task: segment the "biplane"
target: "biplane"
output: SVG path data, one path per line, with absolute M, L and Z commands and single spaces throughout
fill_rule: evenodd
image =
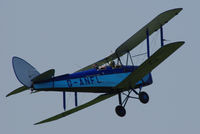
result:
M 118 95 L 119 105 L 115 109 L 117 115 L 121 117 L 125 116 L 126 112 L 125 107 L 129 98 L 137 99 L 142 103 L 146 104 L 149 100 L 149 95 L 141 88 L 149 85 L 153 83 L 151 71 L 167 58 L 185 43 L 181 41 L 171 43 L 164 45 L 163 30 L 163 26 L 180 12 L 183 8 L 176 8 L 164 12 L 160 14 L 156 17 L 150 22 L 132 36 L 120 46 L 110 55 L 75 72 L 70 74 L 66 74 L 59 76 L 54 76 L 56 70 L 51 69 L 43 73 L 39 73 L 35 68 L 24 60 L 18 57 L 13 57 L 12 62 L 14 71 L 17 78 L 23 85 L 17 89 L 8 94 L 7 97 L 27 90 L 31 90 L 31 92 L 52 91 L 61 92 L 63 95 L 63 107 L 65 111 L 66 109 L 66 92 L 74 92 L 75 100 L 75 107 L 69 110 L 34 124 L 39 124 L 48 122 L 56 120 L 66 116 L 100 102 L 109 98 L 113 96 Z M 135 65 L 132 58 L 130 51 L 135 48 L 144 41 L 146 39 L 147 49 L 147 59 L 143 63 L 139 65 Z M 154 54 L 150 55 L 150 45 L 149 36 L 153 34 L 156 30 L 160 30 L 160 34 L 161 46 Z M 79 106 L 78 105 L 78 92 L 93 93 L 100 93 L 100 95 L 88 102 Z M 126 63 L 122 63 L 121 57 L 125 55 L 127 53 Z M 126 95 L 123 100 L 122 94 Z M 134 96 L 130 94 L 134 94 Z

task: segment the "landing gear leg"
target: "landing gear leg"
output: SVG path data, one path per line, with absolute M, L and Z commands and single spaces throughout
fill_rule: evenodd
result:
M 116 106 L 115 111 L 118 116 L 123 117 L 127 114 L 126 113 L 125 107 L 127 103 L 129 98 L 138 99 L 139 99 L 141 103 L 145 104 L 148 103 L 149 99 L 149 97 L 147 93 L 143 91 L 140 90 L 142 89 L 141 86 L 139 92 L 138 92 L 134 89 L 129 90 L 128 93 L 129 94 L 126 94 L 122 92 L 122 94 L 126 95 L 126 97 L 123 101 L 122 103 L 121 93 L 118 94 L 119 104 L 120 105 Z M 139 97 L 130 96 L 131 92 L 133 92 Z
M 115 111 L 118 116 L 123 117 L 126 115 L 126 111 L 124 107 L 123 105 L 122 107 L 122 104 L 121 93 L 118 94 L 119 101 L 119 105 L 117 107 L 116 105 Z

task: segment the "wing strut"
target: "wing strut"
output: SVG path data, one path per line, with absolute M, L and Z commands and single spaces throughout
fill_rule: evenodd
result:
M 118 64 L 119 62 L 122 66 L 123 65 L 121 60 L 118 54 L 116 53 L 118 61 Z
M 127 66 L 129 62 L 128 63 L 129 57 L 133 66 L 134 66 L 133 60 L 131 54 L 129 50 L 127 53 L 126 66 Z
M 165 46 L 164 45 L 163 30 L 163 26 L 161 25 L 160 29 L 161 41 L 161 47 Z
M 147 27 L 146 33 L 147 39 L 146 37 L 147 41 L 147 57 L 149 58 L 150 57 L 150 53 L 149 42 L 149 31 Z
M 76 108 L 78 105 L 78 101 L 77 92 L 75 92 L 75 104 Z
M 66 93 L 67 92 L 63 91 L 63 104 L 64 112 L 66 109 Z

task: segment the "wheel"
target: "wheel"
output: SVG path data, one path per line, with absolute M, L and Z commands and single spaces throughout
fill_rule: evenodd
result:
M 117 107 L 116 105 L 115 111 L 118 116 L 123 117 L 126 115 L 126 111 L 124 107 L 120 105 L 118 105 Z
M 147 93 L 145 92 L 140 92 L 139 94 L 139 98 L 140 102 L 142 102 L 144 104 L 148 103 L 149 99 L 149 97 Z

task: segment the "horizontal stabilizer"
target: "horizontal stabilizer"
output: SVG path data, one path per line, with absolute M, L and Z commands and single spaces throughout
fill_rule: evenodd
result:
M 183 42 L 177 42 L 169 44 L 168 44 L 162 47 L 158 50 L 149 58 L 144 62 L 134 71 L 124 80 L 118 85 L 117 86 L 116 88 L 124 90 L 127 90 L 131 88 L 134 88 L 136 83 L 140 80 L 146 75 L 150 72 L 162 62 L 173 53 L 180 47 L 185 43 Z
M 54 76 L 55 72 L 55 70 L 53 69 L 51 69 L 39 75 L 30 81 L 35 82 L 39 82 L 44 81 L 50 79 Z
M 101 95 L 90 101 L 84 104 L 74 108 L 65 112 L 61 113 L 57 115 L 44 120 L 34 124 L 35 125 L 36 125 L 52 121 L 62 118 L 71 114 L 78 111 L 88 107 L 102 101 L 111 97 L 117 94 L 104 94 L 102 95 Z
M 29 89 L 29 87 L 23 86 L 21 87 L 20 87 L 6 95 L 6 97 L 19 93 L 25 91 Z

